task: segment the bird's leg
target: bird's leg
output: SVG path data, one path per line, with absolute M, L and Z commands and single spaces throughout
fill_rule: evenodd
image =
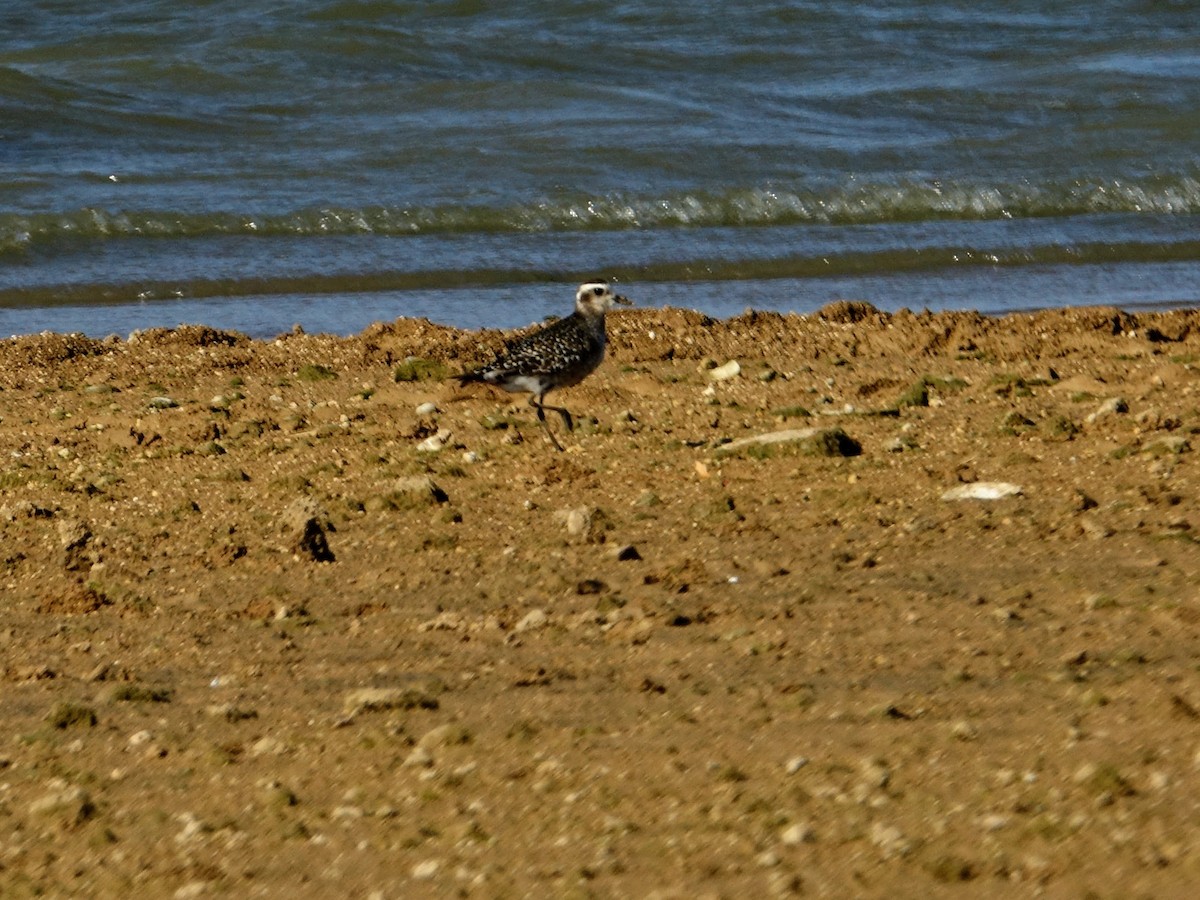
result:
M 530 405 L 536 409 L 537 416 L 552 443 L 559 452 L 563 452 L 563 448 L 552 433 L 546 420 L 542 399 L 544 395 L 532 395 L 530 398 Z M 550 407 L 553 409 L 565 412 L 556 407 Z
M 572 417 L 569 411 L 565 408 L 553 406 L 545 406 L 544 408 L 558 412 L 562 418 L 565 426 L 568 431 L 573 431 L 574 425 Z

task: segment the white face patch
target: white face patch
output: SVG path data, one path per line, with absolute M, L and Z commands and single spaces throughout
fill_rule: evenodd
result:
M 604 282 L 589 282 L 581 285 L 577 292 L 577 308 L 593 312 L 603 312 L 612 307 L 613 301 L 613 296 L 608 284 Z

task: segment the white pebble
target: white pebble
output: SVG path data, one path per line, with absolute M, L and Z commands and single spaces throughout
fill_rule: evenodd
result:
M 440 861 L 436 860 L 427 860 L 417 864 L 412 869 L 412 877 L 419 880 L 427 880 L 432 878 L 437 872 L 440 867 Z
M 804 843 L 812 843 L 815 839 L 815 835 L 811 827 L 805 823 L 795 823 L 782 831 L 780 834 L 780 842 L 788 846 L 797 846 Z

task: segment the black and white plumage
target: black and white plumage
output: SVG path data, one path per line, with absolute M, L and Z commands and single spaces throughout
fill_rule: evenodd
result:
M 571 414 L 565 408 L 544 405 L 544 396 L 552 390 L 577 384 L 598 367 L 603 359 L 606 345 L 605 314 L 615 303 L 629 305 L 632 301 L 614 293 L 606 281 L 582 283 L 576 294 L 575 311 L 569 316 L 509 343 L 493 362 L 478 369 L 456 376 L 460 384 L 484 382 L 511 392 L 529 392 L 530 402 L 551 441 L 559 451 L 563 449 L 550 430 L 545 417 L 545 408 L 559 413 L 568 431 L 574 429 Z

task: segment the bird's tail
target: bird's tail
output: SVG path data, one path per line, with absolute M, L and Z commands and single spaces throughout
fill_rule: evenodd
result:
M 485 380 L 481 370 L 478 370 L 450 376 L 455 380 L 457 380 L 460 386 L 477 382 L 482 382 Z

